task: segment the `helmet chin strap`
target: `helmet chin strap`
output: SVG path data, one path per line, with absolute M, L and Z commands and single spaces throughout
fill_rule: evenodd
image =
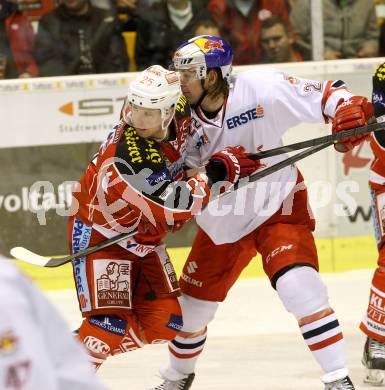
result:
M 133 126 L 132 117 L 132 113 L 130 110 L 130 112 L 123 114 L 123 119 L 129 126 Z
M 172 120 L 174 115 L 173 115 L 170 111 L 164 119 L 162 119 L 161 127 L 163 131 L 166 131 Z
M 168 134 L 168 128 L 172 120 L 173 116 L 171 114 L 171 117 L 163 119 L 162 120 L 161 126 L 162 134 L 158 137 L 152 137 L 156 142 L 160 142 L 167 138 Z

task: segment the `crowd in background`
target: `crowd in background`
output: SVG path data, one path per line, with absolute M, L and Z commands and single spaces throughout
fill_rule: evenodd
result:
M 141 70 L 153 64 L 168 66 L 174 49 L 183 41 L 196 35 L 207 34 L 223 37 L 231 43 L 234 49 L 234 65 L 289 62 L 312 60 L 310 0 L 4 0 L 0 0 L 0 79 L 121 72 Z M 385 55 L 385 29 L 384 16 L 385 0 L 323 0 L 324 42 L 324 59 L 335 59 L 373 57 Z

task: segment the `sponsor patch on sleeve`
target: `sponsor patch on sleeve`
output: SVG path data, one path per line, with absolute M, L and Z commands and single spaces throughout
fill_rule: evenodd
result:
M 110 333 L 121 336 L 124 336 L 125 334 L 126 329 L 127 325 L 127 321 L 118 318 L 107 316 L 91 316 L 89 320 L 90 324 L 91 324 Z
M 385 96 L 384 92 L 380 91 L 373 91 L 372 98 L 373 105 L 377 108 L 381 108 L 384 109 L 385 107 Z

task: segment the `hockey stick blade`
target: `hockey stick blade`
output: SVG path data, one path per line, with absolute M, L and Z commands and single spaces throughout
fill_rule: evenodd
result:
M 385 116 L 381 116 L 376 119 L 376 123 L 374 123 L 364 126 L 343 131 L 337 133 L 308 140 L 264 151 L 254 154 L 248 154 L 250 159 L 257 160 L 274 156 L 298 150 L 323 144 L 331 141 L 331 142 L 335 143 L 346 138 L 353 136 L 363 135 L 371 132 L 385 129 Z
M 10 250 L 10 253 L 14 258 L 30 264 L 40 266 L 52 268 L 54 267 L 58 267 L 70 262 L 76 258 L 83 257 L 110 246 L 133 236 L 137 233 L 136 229 L 135 231 L 128 233 L 123 233 L 106 240 L 94 246 L 78 252 L 74 254 L 63 257 L 47 257 L 39 255 L 25 248 L 21 247 L 15 247 Z
M 25 248 L 21 247 L 15 247 L 10 250 L 10 254 L 16 259 L 34 265 L 46 267 L 52 259 L 53 258 L 41 256 Z

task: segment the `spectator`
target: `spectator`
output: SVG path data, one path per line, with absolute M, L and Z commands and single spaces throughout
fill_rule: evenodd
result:
M 323 0 L 324 46 L 324 56 L 325 60 L 329 60 L 347 58 L 357 58 L 372 57 L 378 55 L 379 27 L 376 21 L 375 5 L 373 0 Z M 311 59 L 311 31 L 310 8 L 310 0 L 296 0 L 290 15 L 291 21 L 296 34 L 297 44 L 305 60 Z
M 137 27 L 137 22 L 138 0 L 114 0 L 114 5 L 116 9 L 116 12 L 120 21 L 122 25 L 122 29 L 125 31 L 136 31 Z
M 36 56 L 40 69 L 40 76 L 72 75 L 83 74 L 102 73 L 123 72 L 128 70 L 128 61 L 125 44 L 118 27 L 118 22 L 108 11 L 97 8 L 91 5 L 88 0 L 62 0 L 61 4 L 53 11 L 42 17 L 39 24 L 36 45 Z
M 220 27 L 221 37 L 229 41 L 234 49 L 234 64 L 238 65 L 258 63 L 261 61 L 261 48 L 260 41 L 261 25 L 264 20 L 274 15 L 280 16 L 285 23 L 289 23 L 287 9 L 284 0 L 210 0 L 208 7 L 209 10 Z
M 35 60 L 33 56 L 33 51 L 35 40 L 33 29 L 31 24 L 27 18 L 21 13 L 17 9 L 16 3 L 9 0 L 0 0 L 0 79 L 4 79 L 28 77 L 33 77 L 38 75 L 38 68 Z
M 106 9 L 115 14 L 116 14 L 120 22 L 122 31 L 136 31 L 137 25 L 137 17 L 138 13 L 143 11 L 151 5 L 154 0 L 90 0 L 92 5 L 104 9 Z
M 194 35 L 193 33 L 194 36 L 205 35 L 209 35 L 213 36 L 220 37 L 220 33 L 218 25 L 211 19 L 202 19 L 195 24 Z
M 263 21 L 261 29 L 262 60 L 263 63 L 277 63 L 303 61 L 299 52 L 294 49 L 294 39 L 293 34 L 288 27 L 279 16 L 273 16 Z
M 174 48 L 178 46 L 181 42 L 194 36 L 194 29 L 197 22 L 202 19 L 208 19 L 212 17 L 204 5 L 205 1 L 201 0 L 162 0 L 153 4 L 149 10 L 140 13 L 138 17 L 137 30 L 136 53 L 136 62 L 139 69 L 143 69 L 155 63 L 167 67 L 170 62 Z

